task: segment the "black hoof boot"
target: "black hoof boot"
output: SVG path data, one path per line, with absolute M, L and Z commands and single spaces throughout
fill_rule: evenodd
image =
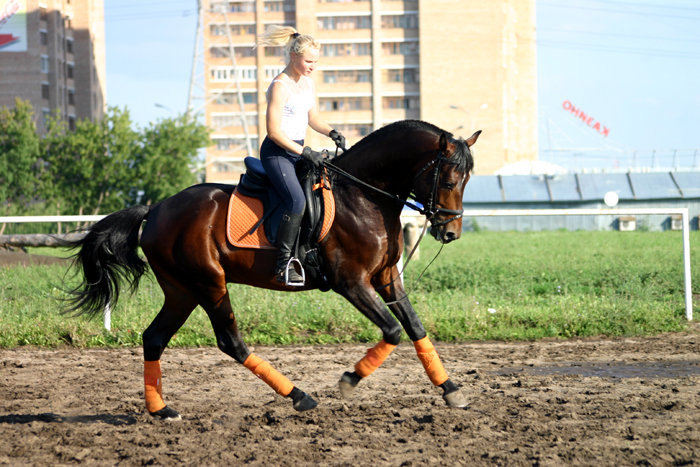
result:
M 299 412 L 310 410 L 314 408 L 318 405 L 317 401 L 307 394 L 295 387 L 294 388 L 288 397 L 291 397 L 293 401 L 293 408 Z
M 339 382 L 339 389 L 343 398 L 349 398 L 353 393 L 357 385 L 360 381 L 363 378 L 355 372 L 345 372 L 341 378 Z
M 464 408 L 468 406 L 466 398 L 460 389 L 455 383 L 448 379 L 447 381 L 440 386 L 444 392 L 442 397 L 446 403 L 449 407 L 458 408 Z
M 181 417 L 179 413 L 173 409 L 167 406 L 155 412 L 149 412 L 151 416 L 158 420 L 171 421 L 181 420 Z

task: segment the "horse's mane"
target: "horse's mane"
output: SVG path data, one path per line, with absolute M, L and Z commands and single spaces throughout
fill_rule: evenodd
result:
M 417 120 L 402 120 L 387 125 L 374 131 L 359 141 L 346 152 L 338 157 L 335 162 L 340 163 L 347 158 L 351 158 L 356 154 L 363 151 L 366 147 L 374 145 L 377 141 L 382 139 L 388 134 L 395 132 L 402 132 L 415 130 L 428 132 L 438 136 L 444 133 L 455 145 L 455 150 L 449 158 L 450 163 L 456 165 L 458 170 L 465 173 L 470 172 L 473 168 L 474 162 L 468 147 L 462 138 L 455 139 L 453 134 L 425 121 Z

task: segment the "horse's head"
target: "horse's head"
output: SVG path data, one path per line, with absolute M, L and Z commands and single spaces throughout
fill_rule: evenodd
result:
M 462 228 L 463 194 L 473 168 L 473 159 L 469 148 L 475 143 L 482 131 L 478 131 L 466 140 L 460 138 L 456 139 L 443 133 L 439 136 L 438 147 L 435 156 L 422 167 L 416 176 L 414 187 L 414 192 L 417 200 L 423 204 L 427 217 L 431 223 L 430 234 L 442 243 L 448 243 L 461 237 Z

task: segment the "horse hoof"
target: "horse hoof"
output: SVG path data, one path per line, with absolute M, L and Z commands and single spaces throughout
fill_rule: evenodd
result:
M 467 401 L 461 390 L 458 390 L 451 392 L 442 396 L 445 401 L 449 407 L 456 408 L 463 408 L 467 406 Z
M 304 393 L 303 397 L 293 403 L 293 408 L 300 412 L 309 410 L 314 408 L 318 405 L 317 401 L 310 396 L 308 394 Z
M 152 417 L 158 420 L 169 421 L 174 421 L 181 420 L 181 417 L 179 413 L 173 409 L 167 406 L 155 412 L 149 412 Z
M 353 373 L 345 372 L 341 378 L 338 383 L 340 392 L 342 397 L 347 399 L 351 397 L 354 392 L 359 380 Z

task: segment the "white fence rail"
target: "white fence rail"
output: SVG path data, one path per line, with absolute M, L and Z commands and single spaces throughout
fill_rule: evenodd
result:
M 601 215 L 612 216 L 627 215 L 681 215 L 684 271 L 684 292 L 686 317 L 689 322 L 693 320 L 690 249 L 689 233 L 690 229 L 688 208 L 602 208 L 600 209 L 511 209 L 501 210 L 497 209 L 467 210 L 463 212 L 464 217 L 528 216 L 544 216 Z M 0 216 L 0 224 L 5 223 L 86 222 L 98 221 L 106 216 L 100 215 L 72 216 Z M 108 306 L 104 314 L 105 329 L 110 329 L 110 311 Z

